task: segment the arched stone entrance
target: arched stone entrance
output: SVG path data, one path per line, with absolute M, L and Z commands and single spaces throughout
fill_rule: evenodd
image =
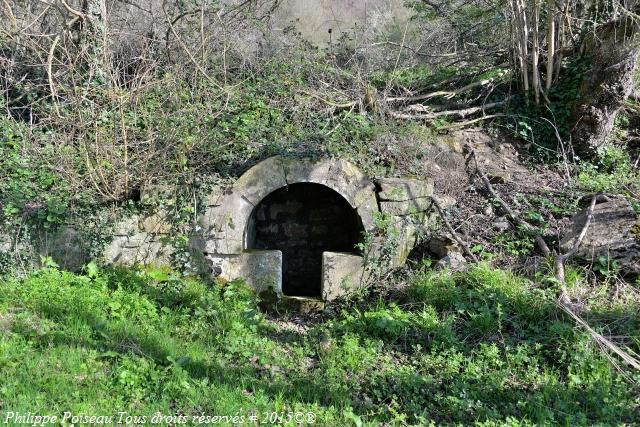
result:
M 361 253 L 357 245 L 362 242 L 364 229 L 357 213 L 341 195 L 324 185 L 313 183 L 294 183 L 276 190 L 268 195 L 254 208 L 247 225 L 246 246 L 248 250 L 278 250 L 282 252 L 282 291 L 285 296 L 303 296 L 320 298 L 322 294 L 322 275 L 323 253 L 329 252 L 351 253 L 355 255 Z
M 204 240 L 199 245 L 211 263 L 213 273 L 226 278 L 245 277 L 258 292 L 272 287 L 276 293 L 330 299 L 344 293 L 336 288 L 347 282 L 357 285 L 362 277 L 362 258 L 354 247 L 364 232 L 371 232 L 375 229 L 374 216 L 378 209 L 375 185 L 351 163 L 337 159 L 312 159 L 275 156 L 262 161 L 244 173 L 232 187 L 211 196 L 206 213 L 201 220 L 204 233 Z M 302 206 L 299 212 L 288 217 L 283 211 L 297 204 Z M 275 222 L 271 216 L 276 209 Z
M 415 240 L 415 218 L 419 223 L 425 216 L 433 189 L 431 182 L 407 178 L 381 178 L 376 181 L 377 186 L 352 164 L 342 159 L 314 159 L 276 156 L 264 160 L 248 170 L 230 188 L 216 188 L 206 200 L 206 211 L 200 219 L 201 228 L 191 242 L 191 247 L 204 253 L 214 275 L 228 279 L 243 277 L 258 292 L 271 289 L 280 295 L 308 296 L 327 301 L 348 293 L 362 284 L 364 276 L 363 258 L 354 247 L 364 233 L 375 233 L 375 215 L 382 213 L 388 215 L 396 225 L 400 239 L 396 257 L 391 261 L 393 265 L 401 265 Z M 375 257 L 380 244 L 376 239 L 366 255 Z

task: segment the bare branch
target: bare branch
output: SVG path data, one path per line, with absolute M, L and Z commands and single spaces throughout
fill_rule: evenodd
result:
M 438 91 L 416 96 L 404 97 L 390 97 L 385 100 L 390 103 L 399 102 L 412 102 L 419 101 L 441 96 L 450 99 L 456 96 L 478 87 L 486 86 L 493 83 L 504 76 L 507 72 L 501 72 L 499 75 L 491 78 L 485 79 L 470 83 L 458 89 L 451 91 Z
M 593 217 L 593 213 L 598 199 L 598 193 L 592 197 L 591 202 L 586 214 L 586 221 L 580 233 L 573 243 L 573 245 L 569 251 L 563 254 L 558 254 L 555 258 L 555 276 L 562 286 L 562 294 L 561 298 L 566 298 L 565 277 L 565 272 L 564 263 L 576 253 L 585 237 Z
M 430 120 L 442 117 L 453 116 L 463 118 L 475 114 L 504 105 L 512 99 L 512 96 L 501 101 L 485 104 L 481 106 L 457 110 L 451 110 L 422 114 L 410 114 L 394 112 L 389 113 L 391 116 L 398 119 L 423 120 Z M 421 109 L 425 106 L 420 105 Z
M 462 249 L 466 255 L 470 258 L 475 262 L 478 262 L 478 258 L 471 252 L 467 245 L 459 236 L 448 220 L 441 205 L 435 196 L 431 198 L 433 204 L 438 212 L 445 226 L 454 239 Z
M 514 211 L 510 207 L 495 190 L 486 175 L 480 170 L 475 152 L 472 149 L 471 154 L 474 160 L 477 172 L 490 195 L 500 204 L 503 209 L 512 220 L 526 231 L 535 236 L 534 238 L 539 249 L 544 256 L 550 256 L 551 251 L 545 241 L 539 234 L 537 229 L 533 226 L 525 221 Z

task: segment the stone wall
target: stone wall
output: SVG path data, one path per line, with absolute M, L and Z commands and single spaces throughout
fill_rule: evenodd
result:
M 364 259 L 353 246 L 362 241 L 358 233 L 364 231 L 375 238 L 366 256 L 369 261 L 375 260 L 389 242 L 388 236 L 377 234 L 376 217 L 386 214 L 395 228 L 397 244 L 389 261 L 392 266 L 402 265 L 415 244 L 419 230 L 427 221 L 433 187 L 432 182 L 409 178 L 384 178 L 372 181 L 350 163 L 339 159 L 300 159 L 277 156 L 265 160 L 248 171 L 231 187 L 217 192 L 201 219 L 202 234 L 194 240 L 194 250 L 205 253 L 213 266 L 213 272 L 220 277 L 231 279 L 237 271 L 245 270 L 246 252 L 250 248 L 279 250 L 283 253 L 283 279 L 286 283 L 288 271 L 292 274 L 291 280 L 296 280 L 326 298 L 334 298 L 345 293 L 345 282 L 351 282 L 347 287 L 358 288 L 367 274 L 354 272 L 354 264 L 363 270 Z M 346 207 L 336 211 L 336 199 L 310 193 L 301 198 L 307 202 L 300 202 L 300 196 L 281 190 L 305 183 L 325 188 L 324 193 L 338 195 Z M 338 241 L 331 241 L 329 236 L 321 236 L 320 229 L 327 229 L 332 236 L 340 236 Z M 268 201 L 273 194 L 277 203 L 262 205 L 263 200 Z M 304 290 L 294 289 L 294 295 L 311 295 Z M 258 277 L 247 277 L 248 282 L 260 288 L 254 281 Z M 309 263 L 308 258 L 323 260 L 319 266 L 317 261 Z M 255 231 L 256 225 L 261 233 L 257 242 Z M 330 252 L 345 256 L 322 256 Z M 284 290 L 280 282 L 273 289 Z M 311 283 L 320 280 L 320 287 Z M 290 262 L 300 264 L 291 267 Z
M 169 236 L 172 230 L 172 226 L 165 212 L 159 211 L 144 215 L 136 214 L 123 219 L 116 224 L 111 240 L 103 251 L 102 261 L 107 264 L 133 265 L 138 264 L 154 264 L 167 265 L 171 264 L 173 254 L 175 250 L 169 242 Z
M 207 260 L 199 267 L 201 272 L 229 280 L 242 276 L 258 291 L 272 290 L 279 294 L 314 297 L 329 300 L 348 293 L 362 286 L 367 278 L 364 256 L 356 245 L 362 242 L 364 232 L 374 237 L 365 258 L 375 261 L 379 251 L 389 245 L 390 237 L 379 233 L 376 217 L 385 215 L 395 229 L 393 234 L 396 242 L 389 264 L 394 267 L 403 264 L 415 244 L 420 230 L 428 220 L 431 208 L 432 182 L 412 178 L 383 178 L 371 180 L 350 163 L 339 159 L 301 159 L 276 156 L 263 161 L 242 175 L 233 185 L 215 187 L 200 197 L 198 214 L 191 223 L 178 226 L 172 222 L 170 213 L 175 211 L 175 189 L 165 186 L 148 187 L 142 190 L 140 208 L 134 213 L 112 214 L 109 227 L 100 227 L 105 245 L 99 249 L 84 240 L 82 220 L 72 220 L 54 235 L 45 237 L 46 246 L 38 246 L 33 252 L 50 256 L 64 268 L 78 270 L 93 257 L 105 264 L 133 265 L 137 264 L 176 265 L 177 258 L 186 251 L 195 259 Z M 0 236 L 0 253 L 14 250 L 11 240 Z M 179 249 L 175 244 L 177 236 L 190 236 Z

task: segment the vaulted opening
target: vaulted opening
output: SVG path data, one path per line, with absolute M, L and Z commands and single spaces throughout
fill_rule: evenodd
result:
M 283 253 L 282 270 L 282 289 L 285 296 L 321 297 L 322 254 L 326 251 L 337 252 L 358 253 L 356 246 L 362 239 L 363 228 L 359 215 L 341 195 L 326 186 L 313 183 L 295 183 L 279 189 L 269 194 L 254 208 L 247 226 L 246 249 L 279 250 Z

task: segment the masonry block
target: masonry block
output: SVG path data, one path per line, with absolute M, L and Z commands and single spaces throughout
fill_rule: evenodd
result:
M 333 252 L 323 252 L 322 277 L 322 298 L 326 301 L 330 301 L 339 297 L 347 295 L 359 289 L 364 285 L 366 273 L 364 267 L 364 261 L 362 257 L 354 254 Z
M 282 252 L 278 250 L 254 250 L 247 251 L 239 255 L 209 255 L 208 258 L 211 263 L 213 274 L 218 277 L 228 280 L 232 280 L 238 278 L 244 278 L 247 282 L 253 288 L 259 293 L 271 289 L 278 295 L 282 295 Z

